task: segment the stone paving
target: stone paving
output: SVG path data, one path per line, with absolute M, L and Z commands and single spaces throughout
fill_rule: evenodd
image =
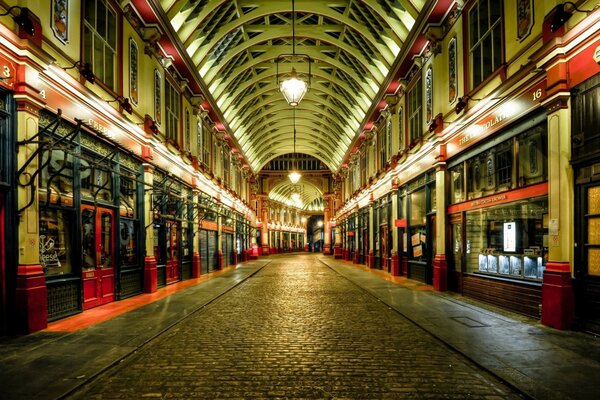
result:
M 401 398 L 458 399 L 511 399 L 522 398 L 518 394 L 367 293 L 319 262 L 313 257 L 304 255 L 273 259 L 269 265 L 243 283 L 203 309 L 187 318 L 72 396 L 76 399 L 245 399 L 268 398 L 293 399 L 397 399 Z

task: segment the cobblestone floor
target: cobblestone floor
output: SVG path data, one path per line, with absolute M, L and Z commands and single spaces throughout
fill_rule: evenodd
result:
M 520 398 L 515 392 L 378 301 L 310 256 L 295 255 L 287 257 L 274 257 L 272 262 L 260 272 L 201 311 L 191 316 L 71 397 L 90 399 L 244 399 L 267 398 L 296 399 L 399 399 L 403 398 L 454 399 L 507 399 Z

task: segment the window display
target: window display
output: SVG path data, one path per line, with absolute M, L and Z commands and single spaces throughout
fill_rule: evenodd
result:
M 542 278 L 545 267 L 544 257 L 547 252 L 547 226 L 544 221 L 548 212 L 548 204 L 547 197 L 533 199 L 527 199 L 505 205 L 468 211 L 466 215 L 466 255 L 467 261 L 466 272 L 475 273 L 483 273 L 538 280 Z
M 120 222 L 120 226 L 119 235 L 120 239 L 119 250 L 121 262 L 122 265 L 133 265 L 137 264 L 136 254 L 137 250 L 136 241 L 136 222 L 131 220 L 121 219 Z
M 72 241 L 71 232 L 69 227 L 73 226 L 71 219 L 72 212 L 60 210 L 54 210 L 46 209 L 40 211 L 40 228 L 39 241 L 40 262 L 47 276 L 60 275 L 67 274 L 72 272 L 72 262 L 71 257 L 72 251 L 71 247 Z

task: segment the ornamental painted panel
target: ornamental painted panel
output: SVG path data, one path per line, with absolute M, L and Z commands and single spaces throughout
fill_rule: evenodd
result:
M 68 0 L 52 0 L 51 11 L 52 16 L 51 19 L 51 28 L 56 38 L 60 40 L 61 42 L 66 44 L 68 41 L 68 31 L 69 13 L 69 9 Z
M 162 94 L 162 80 L 160 72 L 157 70 L 155 70 L 154 77 L 154 120 L 157 125 L 160 125 L 162 121 L 161 107 L 162 101 L 161 92 Z
M 517 12 L 517 38 L 521 41 L 527 37 L 531 32 L 534 23 L 533 4 L 533 0 L 516 0 Z
M 138 47 L 136 42 L 133 38 L 129 38 L 129 91 L 130 97 L 133 103 L 138 104 L 139 96 L 138 73 Z
M 431 122 L 433 118 L 433 87 L 432 82 L 433 74 L 431 66 L 426 70 L 425 81 L 425 90 L 426 112 L 426 119 L 427 123 Z
M 449 103 L 453 103 L 456 99 L 458 90 L 457 75 L 457 40 L 454 36 L 449 42 L 448 46 L 449 68 L 449 80 L 448 78 L 449 86 L 448 99 Z

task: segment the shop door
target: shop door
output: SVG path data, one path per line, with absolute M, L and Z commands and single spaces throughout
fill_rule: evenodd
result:
M 360 252 L 360 256 L 359 260 L 361 264 L 366 264 L 367 262 L 367 258 L 369 255 L 369 237 L 368 228 L 367 230 L 366 228 L 362 230 L 361 234 L 361 238 L 362 248 L 358 251 Z
M 390 272 L 389 267 L 390 265 L 388 257 L 388 226 L 381 226 L 381 242 L 380 246 L 381 252 L 381 269 Z
M 585 186 L 581 187 L 580 211 L 582 226 L 577 231 L 581 245 L 577 247 L 579 259 L 583 261 L 581 268 L 575 269 L 578 280 L 576 296 L 577 305 L 576 310 L 584 329 L 596 333 L 600 333 L 600 184 Z
M 212 272 L 218 268 L 218 263 L 217 242 L 217 232 L 213 231 L 208 231 L 208 272 Z
M 200 253 L 201 271 L 202 274 L 208 273 L 209 267 L 208 268 L 209 263 L 208 246 L 208 231 L 203 229 L 202 228 L 199 232 Z
M 5 309 L 6 308 L 5 297 L 6 297 L 5 290 L 5 248 L 4 250 L 5 242 L 5 235 L 4 231 L 5 227 L 4 220 L 4 193 L 0 192 L 0 334 L 4 334 L 6 331 L 6 327 L 7 321 Z
M 114 252 L 114 210 L 98 207 L 82 206 L 81 212 L 82 224 L 82 270 L 83 304 L 84 310 L 114 301 L 115 295 Z
M 436 252 L 436 214 L 428 215 L 428 222 L 426 244 L 427 254 L 426 277 L 426 283 L 431 284 L 433 283 L 433 262 L 435 258 Z
M 180 276 L 179 255 L 179 242 L 178 238 L 179 232 L 179 222 L 175 221 L 166 221 L 166 240 L 167 250 L 166 273 L 166 280 L 167 284 L 173 283 L 179 281 Z
M 233 234 L 226 234 L 227 249 L 228 251 L 227 255 L 228 265 L 234 265 L 234 257 L 233 238 Z

